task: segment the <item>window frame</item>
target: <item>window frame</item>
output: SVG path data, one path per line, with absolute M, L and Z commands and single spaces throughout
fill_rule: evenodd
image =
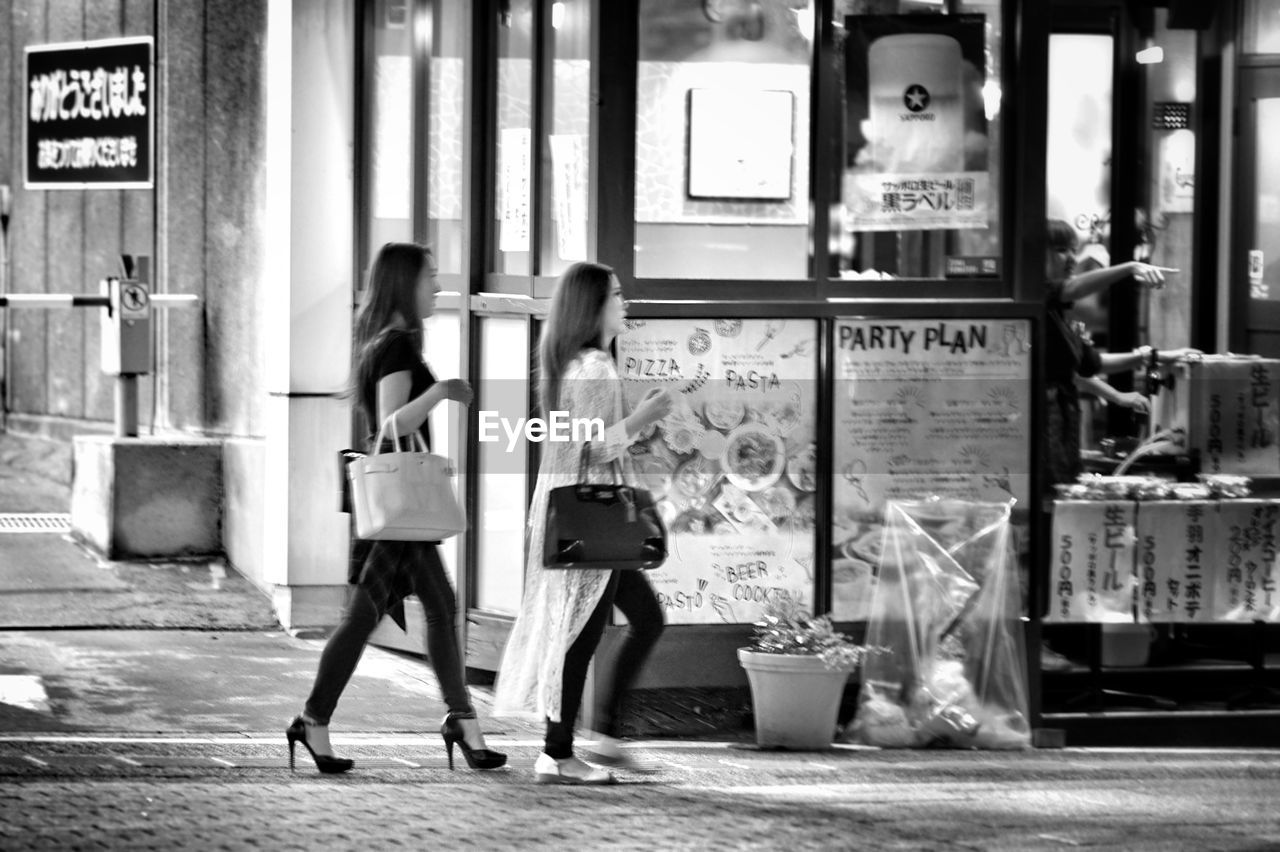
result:
M 835 30 L 831 17 L 836 0 L 814 0 L 815 49 L 811 65 L 809 202 L 812 251 L 807 261 L 808 278 L 708 280 L 635 277 L 634 242 L 636 97 L 640 0 L 597 0 L 598 44 L 609 44 L 613 67 L 602 69 L 593 63 L 593 91 L 599 92 L 599 132 L 595 152 L 611 152 L 611 162 L 627 164 L 607 174 L 609 192 L 601 192 L 599 156 L 593 157 L 593 209 L 598 210 L 598 256 L 615 268 L 634 301 L 694 299 L 728 303 L 767 301 L 796 301 L 822 305 L 832 299 L 982 301 L 1017 298 L 1019 289 L 1015 284 L 1019 248 L 1015 243 L 1019 204 L 1014 192 L 1017 161 L 1010 153 L 1020 118 L 1013 94 L 1016 80 L 1009 70 L 1016 67 L 1018 2 L 1005 0 L 1001 4 L 1002 117 L 999 125 L 1002 177 L 996 203 L 1000 205 L 1001 273 L 996 279 L 898 279 L 891 281 L 854 281 L 829 277 L 831 205 L 839 202 L 839 189 L 824 179 L 841 156 L 836 129 L 843 118 L 843 105 L 840 101 Z M 600 17 L 606 4 L 611 14 Z

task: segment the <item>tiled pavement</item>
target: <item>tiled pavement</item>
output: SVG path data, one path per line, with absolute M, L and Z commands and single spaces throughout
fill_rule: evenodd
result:
M 511 753 L 512 766 L 495 772 L 447 771 L 441 748 L 429 749 L 419 737 L 350 737 L 339 744 L 359 765 L 347 776 L 320 776 L 308 767 L 289 773 L 282 743 L 265 734 L 239 737 L 0 739 L 0 847 L 7 849 L 344 849 L 425 848 L 514 850 L 569 849 L 710 849 L 1259 850 L 1280 848 L 1280 824 L 1275 805 L 1280 788 L 1280 752 L 1148 752 L 1074 750 L 1021 753 L 896 752 L 847 747 L 821 753 L 764 752 L 732 744 L 652 741 L 632 746 L 632 753 L 657 770 L 646 774 L 620 774 L 618 784 L 607 788 L 557 788 L 532 784 L 529 770 L 538 742 L 495 737 L 491 745 Z

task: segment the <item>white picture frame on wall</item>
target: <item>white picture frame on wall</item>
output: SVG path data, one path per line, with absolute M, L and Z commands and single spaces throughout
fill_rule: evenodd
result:
M 692 199 L 787 201 L 792 197 L 794 150 L 794 95 L 791 91 L 730 88 L 691 88 L 688 93 L 688 128 L 687 195 Z

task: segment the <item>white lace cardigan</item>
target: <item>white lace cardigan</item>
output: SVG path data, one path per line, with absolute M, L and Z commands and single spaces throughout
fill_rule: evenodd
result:
M 577 482 L 582 441 L 545 442 L 526 532 L 525 584 L 520 611 L 506 646 L 497 678 L 494 715 L 523 716 L 560 721 L 562 678 L 566 653 L 601 599 L 611 572 L 603 570 L 545 569 L 541 562 L 548 500 L 551 489 Z M 567 411 L 569 418 L 601 418 L 605 425 L 604 441 L 592 441 L 591 462 L 587 478 L 593 482 L 615 482 L 614 461 L 620 462 L 624 481 L 635 484 L 627 449 L 631 441 L 626 434 L 620 381 L 614 363 L 602 350 L 585 350 L 568 365 L 562 379 L 559 410 Z

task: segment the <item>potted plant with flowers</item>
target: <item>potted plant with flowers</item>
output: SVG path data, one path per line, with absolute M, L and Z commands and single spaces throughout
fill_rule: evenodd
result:
M 766 606 L 762 619 L 755 623 L 751 645 L 738 649 L 738 659 L 747 673 L 752 696 L 757 746 L 815 751 L 830 748 L 835 735 L 841 697 L 850 674 L 856 670 L 869 650 L 835 629 L 828 615 L 814 616 L 790 596 L 779 596 Z

